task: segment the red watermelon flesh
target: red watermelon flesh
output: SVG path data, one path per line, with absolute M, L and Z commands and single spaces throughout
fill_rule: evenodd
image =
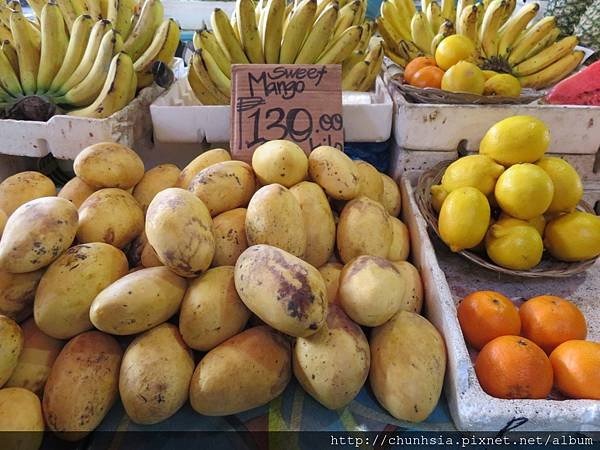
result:
M 600 106 L 600 60 L 577 73 L 567 78 L 555 85 L 547 96 L 546 101 L 551 104 L 576 105 L 585 105 Z

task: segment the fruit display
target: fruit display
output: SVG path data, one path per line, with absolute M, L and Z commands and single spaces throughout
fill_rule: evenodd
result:
M 352 401 L 368 380 L 380 404 L 399 420 L 421 422 L 431 414 L 441 394 L 446 364 L 444 338 L 421 313 L 424 287 L 418 270 L 408 261 L 410 243 L 408 227 L 400 220 L 401 198 L 397 183 L 364 161 L 354 161 L 336 147 L 317 147 L 309 156 L 291 141 L 270 141 L 257 149 L 250 164 L 232 159 L 228 151 L 216 148 L 200 155 L 182 170 L 169 163 L 147 170 L 136 152 L 120 144 L 100 143 L 85 148 L 74 161 L 75 177 L 57 195 L 53 182 L 38 172 L 19 173 L 0 183 L 0 206 L 8 217 L 0 242 L 0 388 L 0 429 L 15 429 L 49 429 L 65 440 L 80 440 L 96 428 L 119 397 L 131 421 L 140 424 L 156 424 L 174 415 L 187 401 L 198 414 L 213 416 L 236 414 L 268 403 L 282 393 L 294 375 L 306 392 L 328 409 L 341 409 Z M 15 408 L 31 412 L 26 416 L 11 413 Z
M 336 2 L 329 0 L 305 0 L 286 4 L 286 0 L 237 0 L 234 14 L 230 17 L 221 9 L 215 9 L 211 18 L 212 31 L 205 28 L 194 33 L 193 43 L 196 50 L 190 63 L 188 81 L 197 99 L 204 105 L 228 104 L 231 94 L 231 64 L 342 64 L 342 89 L 352 91 L 367 91 L 372 89 L 381 67 L 384 55 L 380 42 L 371 39 L 375 29 L 374 22 L 365 19 L 367 1 L 363 0 Z
M 103 6 L 96 0 L 87 2 L 55 1 L 31 3 L 40 26 L 25 18 L 21 10 L 4 6 L 0 18 L 3 27 L 11 32 L 5 36 L 0 53 L 0 99 L 7 118 L 20 118 L 24 116 L 33 120 L 45 120 L 58 111 L 77 117 L 105 118 L 129 104 L 139 90 L 150 85 L 154 79 L 151 66 L 157 61 L 170 65 L 179 44 L 180 30 L 175 20 L 164 18 L 161 0 L 145 0 L 140 6 L 136 2 L 112 1 Z
M 597 380 L 600 372 L 600 343 L 585 340 L 587 336 L 587 325 L 585 317 L 575 304 L 561 297 L 546 295 L 535 297 L 525 301 L 519 307 L 504 295 L 494 291 L 476 291 L 461 300 L 457 308 L 458 319 L 467 344 L 477 351 L 474 361 L 475 372 L 483 390 L 491 396 L 507 399 L 542 399 L 551 398 L 600 399 L 600 392 Z
M 553 87 L 545 98 L 546 102 L 550 104 L 577 105 L 581 105 L 600 106 L 600 60 L 565 79 L 560 82 Z
M 523 88 L 541 89 L 553 85 L 570 74 L 583 61 L 584 53 L 574 49 L 579 40 L 574 36 L 560 37 L 561 33 L 553 16 L 548 16 L 532 23 L 540 8 L 539 3 L 529 3 L 516 10 L 516 0 L 496 0 L 480 2 L 470 2 L 443 0 L 441 5 L 434 0 L 425 2 L 422 11 L 417 11 L 411 0 L 385 0 L 381 6 L 381 15 L 377 20 L 378 29 L 384 40 L 384 50 L 387 56 L 401 67 L 405 67 L 414 59 L 423 56 L 435 57 L 438 66 L 445 71 L 460 61 L 467 61 L 482 70 L 516 77 Z M 510 89 L 503 84 L 516 85 L 512 79 L 497 79 L 488 86 L 488 94 L 504 95 L 503 90 Z M 479 87 L 482 83 L 478 81 L 472 89 L 451 90 L 455 92 L 484 93 Z M 499 93 L 493 86 L 502 86 Z M 455 76 L 462 79 L 466 74 Z M 478 72 L 472 67 L 471 72 Z
M 531 270 L 540 263 L 545 249 L 556 260 L 568 262 L 584 261 L 596 258 L 600 253 L 600 218 L 594 214 L 576 210 L 583 194 L 582 182 L 576 170 L 566 161 L 558 157 L 544 156 L 550 141 L 550 132 L 543 122 L 532 116 L 513 116 L 497 123 L 488 130 L 480 143 L 479 154 L 462 157 L 447 167 L 439 184 L 431 188 L 432 207 L 439 213 L 438 224 L 440 236 L 453 252 L 469 249 L 478 252 L 485 252 L 491 261 L 501 267 L 519 271 Z

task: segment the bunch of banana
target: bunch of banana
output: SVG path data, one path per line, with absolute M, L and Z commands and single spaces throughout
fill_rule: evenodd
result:
M 367 0 L 352 0 L 341 2 L 334 0 L 297 0 L 289 4 L 284 0 L 237 0 L 234 14 L 230 18 L 222 9 L 215 9 L 211 17 L 211 30 L 205 27 L 194 34 L 193 43 L 196 50 L 189 66 L 188 81 L 198 100 L 205 105 L 229 103 L 231 80 L 231 65 L 241 63 L 262 64 L 342 64 L 343 89 L 368 91 L 372 87 L 379 72 L 384 54 L 381 43 L 370 45 L 376 24 L 365 19 Z
M 0 48 L 0 102 L 11 104 L 18 102 L 24 96 L 37 95 L 57 105 L 68 114 L 93 118 L 105 118 L 127 105 L 135 96 L 137 91 L 153 82 L 152 65 L 156 60 L 170 65 L 179 43 L 180 31 L 174 19 L 163 19 L 163 9 L 160 0 L 145 0 L 139 15 L 130 31 L 131 13 L 125 21 L 122 9 L 131 10 L 131 2 L 119 4 L 123 0 L 109 0 L 106 9 L 115 20 L 93 18 L 90 14 L 77 15 L 70 24 L 60 5 L 60 0 L 51 0 L 40 6 L 40 28 L 37 35 L 20 11 L 12 9 L 9 18 L 11 39 L 4 39 Z
M 423 11 L 417 11 L 411 0 L 384 0 L 380 11 L 381 15 L 377 20 L 378 28 L 385 42 L 384 47 L 386 55 L 397 64 L 404 66 L 417 56 L 434 55 L 438 45 L 444 38 L 454 33 L 466 36 L 473 42 L 477 51 L 476 61 L 482 69 L 511 74 L 518 77 L 523 87 L 541 89 L 556 83 L 571 73 L 582 61 L 584 54 L 574 49 L 578 42 L 576 37 L 568 36 L 557 41 L 560 35 L 554 17 L 549 16 L 532 23 L 540 8 L 538 3 L 529 3 L 516 10 L 516 0 L 458 0 L 455 7 L 454 0 L 442 0 L 441 7 L 433 0 L 423 1 Z

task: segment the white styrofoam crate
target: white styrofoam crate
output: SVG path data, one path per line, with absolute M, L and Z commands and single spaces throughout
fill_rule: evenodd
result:
M 230 105 L 205 106 L 200 104 L 193 94 L 186 78 L 179 80 L 150 106 L 155 140 L 162 143 L 217 143 L 230 142 Z M 375 92 L 368 93 L 344 92 L 342 96 L 345 137 L 345 142 L 383 142 L 389 139 L 391 134 L 393 107 L 391 98 L 381 79 L 378 79 Z
M 397 90 L 393 96 L 395 105 L 394 128 L 394 137 L 401 147 L 413 150 L 425 150 L 448 151 L 456 149 L 461 141 L 466 140 L 466 150 L 477 151 L 481 140 L 488 129 L 494 124 L 502 119 L 516 115 L 529 115 L 537 117 L 547 124 L 551 133 L 550 153 L 585 154 L 593 154 L 598 151 L 600 144 L 600 107 L 586 106 L 536 105 L 446 105 L 409 103 Z
M 577 304 L 586 317 L 588 324 L 588 340 L 600 341 L 600 313 L 594 300 L 600 289 L 600 262 L 584 273 L 567 279 L 522 279 L 500 274 L 477 266 L 458 255 L 452 253 L 442 244 L 433 244 L 427 231 L 427 225 L 415 202 L 412 183 L 407 176 L 402 182 L 403 219 L 410 229 L 412 257 L 422 276 L 425 289 L 425 314 L 445 337 L 448 356 L 445 390 L 451 415 L 458 429 L 472 431 L 500 431 L 513 419 L 522 417 L 528 420 L 517 430 L 554 431 L 600 431 L 600 402 L 592 400 L 505 400 L 492 397 L 483 391 L 477 379 L 472 362 L 459 325 L 456 313 L 456 305 L 461 298 L 471 292 L 479 290 L 495 290 L 515 299 L 524 299 L 543 294 L 551 294 L 565 297 Z
M 134 148 L 140 146 L 142 141 L 150 142 L 151 132 L 151 120 L 148 113 L 149 104 L 160 95 L 163 90 L 155 85 L 142 90 L 134 100 L 127 106 L 106 119 L 93 119 L 60 115 L 54 116 L 45 122 L 34 121 L 0 120 L 0 154 L 35 157 L 42 157 L 51 152 L 58 159 L 73 159 L 84 148 L 94 143 L 106 141 L 114 141 Z

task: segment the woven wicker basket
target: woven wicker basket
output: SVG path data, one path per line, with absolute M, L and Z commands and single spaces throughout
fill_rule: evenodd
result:
M 465 250 L 458 253 L 462 256 L 483 267 L 497 272 L 522 277 L 535 278 L 548 277 L 555 278 L 568 277 L 585 271 L 593 265 L 597 258 L 581 262 L 569 263 L 556 260 L 546 253 L 539 265 L 529 270 L 513 270 L 496 265 L 486 256 L 482 256 L 472 251 Z M 453 161 L 445 161 L 424 172 L 419 178 L 415 192 L 415 199 L 421 213 L 430 227 L 441 240 L 438 226 L 438 219 L 437 214 L 432 205 L 430 190 L 432 186 L 440 183 L 445 170 Z M 577 210 L 593 213 L 592 208 L 586 203 L 582 201 L 578 206 Z
M 493 96 L 489 96 L 461 93 L 455 93 L 433 88 L 419 88 L 404 83 L 398 79 L 399 75 L 391 80 L 392 84 L 400 91 L 407 101 L 412 103 L 435 104 L 479 104 L 483 105 L 508 104 L 527 104 L 537 100 L 543 96 L 543 93 L 525 89 L 519 97 Z

